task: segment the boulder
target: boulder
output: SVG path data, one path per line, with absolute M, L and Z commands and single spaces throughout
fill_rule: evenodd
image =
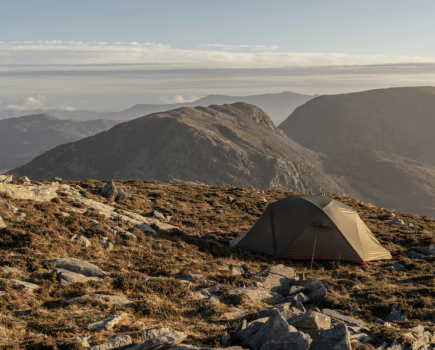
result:
M 90 346 L 89 341 L 90 341 L 92 337 L 91 336 L 87 337 L 79 336 L 78 337 L 72 338 L 72 342 L 73 341 L 78 344 L 85 348 L 89 348 Z
M 399 263 L 395 263 L 397 264 L 392 265 L 389 267 L 388 268 L 395 271 L 398 271 L 405 268 L 404 266 Z
M 249 287 L 245 288 L 240 288 L 229 290 L 225 292 L 226 295 L 235 294 L 245 294 L 249 297 L 254 301 L 257 302 L 265 300 L 271 304 L 275 304 L 281 302 L 284 298 L 280 295 L 269 291 L 261 287 Z
M 7 226 L 4 221 L 2 217 L 0 217 L 0 229 L 4 228 L 8 227 Z
M 91 246 L 91 242 L 84 236 L 79 236 L 75 235 L 70 239 L 72 240 L 86 247 L 87 247 Z
M 297 315 L 289 319 L 287 319 L 287 323 L 295 327 L 299 330 L 309 335 L 313 338 L 317 337 L 319 335 L 324 331 L 331 328 L 331 318 L 321 313 L 316 312 L 312 311 L 304 314 Z
M 12 175 L 0 175 L 0 183 L 9 183 L 13 181 L 14 179 Z
M 19 211 L 19 209 L 13 205 L 6 202 L 4 202 L 2 203 L 2 207 L 3 207 L 7 210 L 13 213 L 18 213 Z
M 435 248 L 432 244 L 428 245 L 430 246 L 415 248 L 422 252 L 426 254 L 433 255 L 435 255 Z
M 179 345 L 172 347 L 171 350 L 201 350 L 201 348 L 190 344 L 179 344 Z
M 100 192 L 101 194 L 102 195 L 110 199 L 114 200 L 116 197 L 118 193 L 118 191 L 115 184 L 115 180 L 113 179 L 103 187 Z
M 238 332 L 240 336 L 241 341 L 244 342 L 252 338 L 263 325 L 268 321 L 269 317 L 265 317 L 265 318 L 258 319 L 249 323 L 250 324 L 243 323 L 237 326 L 241 328 Z
M 161 221 L 165 221 L 165 219 L 164 215 L 159 212 L 155 210 L 153 210 L 152 214 L 154 214 L 152 215 Z
M 57 198 L 56 190 L 58 189 L 58 185 L 27 186 L 15 185 L 4 183 L 0 183 L 0 192 L 6 193 L 12 197 L 16 199 L 23 199 L 37 201 L 39 202 L 50 201 L 54 198 Z
M 161 328 L 159 329 L 150 329 L 145 331 L 141 334 L 141 338 L 143 342 L 144 342 L 150 339 L 159 337 L 164 335 L 170 333 L 170 330 L 166 328 Z
M 246 344 L 252 347 L 252 350 L 260 350 L 263 345 L 268 342 L 283 336 L 291 332 L 297 332 L 296 328 L 288 325 L 286 321 L 278 311 L 274 309 L 274 311 L 266 322 L 260 327 L 256 333 L 244 342 Z
M 341 323 L 337 323 L 332 329 L 326 330 L 313 340 L 310 346 L 310 350 L 323 350 L 327 349 L 342 350 L 352 350 L 350 342 L 350 336 L 345 324 Z
M 349 326 L 362 327 L 366 327 L 365 323 L 353 317 L 344 315 L 341 313 L 337 311 L 329 309 L 323 309 L 322 312 L 323 314 L 328 316 L 332 319 L 335 319 L 339 321 L 344 323 Z
M 99 222 L 97 220 L 91 219 L 90 218 L 89 223 L 93 226 L 95 226 L 99 224 Z
M 21 270 L 18 269 L 14 267 L 4 266 L 2 267 L 0 267 L 0 271 L 1 269 L 4 273 L 9 274 L 13 273 L 17 274 L 21 274 Z
M 220 303 L 219 296 L 218 296 L 214 294 L 213 293 L 220 289 L 220 285 L 216 285 L 211 287 L 203 289 L 193 294 L 193 297 L 200 299 L 204 299 L 207 301 L 214 303 Z
M 277 310 L 283 315 L 284 312 L 290 312 L 295 315 L 300 313 L 299 311 L 292 307 L 292 303 L 290 302 L 285 302 L 287 303 L 283 303 L 279 304 L 272 308 L 268 309 L 262 310 L 256 313 L 255 318 L 257 319 L 265 317 L 269 317 L 273 310 Z M 282 317 L 286 318 L 285 316 Z
M 132 301 L 131 301 L 126 298 L 122 296 L 107 295 L 101 294 L 86 294 L 82 296 L 77 298 L 71 299 L 66 301 L 67 304 L 72 304 L 77 303 L 83 300 L 88 297 L 92 298 L 101 299 L 107 299 L 112 303 L 114 304 L 125 305 L 132 303 Z
M 57 273 L 59 281 L 62 285 L 67 285 L 75 283 L 86 283 L 92 280 L 100 280 L 100 278 L 98 277 L 88 277 L 78 273 L 72 272 L 68 270 L 60 268 L 54 268 L 51 273 Z
M 245 316 L 250 313 L 250 311 L 246 311 L 236 308 L 232 308 L 230 312 L 225 313 L 222 317 L 221 320 L 228 320 L 239 319 Z
M 132 344 L 131 338 L 127 335 L 119 335 L 112 339 L 108 342 L 100 345 L 96 345 L 88 348 L 85 350 L 109 350 L 114 349 L 112 350 L 119 349 L 124 349 L 128 347 L 128 346 Z
M 125 201 L 127 199 L 127 195 L 124 191 L 123 189 L 119 189 L 116 197 L 115 200 L 117 202 Z
M 223 348 L 229 347 L 231 344 L 231 337 L 230 333 L 227 332 L 222 335 L 220 343 Z
M 395 217 L 390 223 L 391 225 L 402 226 L 405 224 L 403 220 L 398 217 Z
M 231 275 L 240 275 L 244 274 L 244 269 L 242 267 L 238 266 L 231 266 Z
M 174 331 L 158 337 L 149 339 L 143 343 L 133 347 L 127 349 L 129 350 L 164 350 L 177 345 L 181 343 L 187 336 L 187 335 L 181 332 Z
M 307 350 L 310 346 L 312 340 L 309 335 L 305 334 L 301 332 L 292 332 L 284 335 L 276 339 L 273 339 L 267 342 L 262 345 L 261 350 Z
M 293 285 L 295 286 L 291 286 L 290 291 L 289 289 L 288 295 L 291 296 L 295 294 L 302 293 L 308 292 L 307 291 L 307 289 L 303 286 L 299 286 Z
M 290 289 L 290 285 L 295 279 L 295 273 L 293 268 L 285 266 L 286 265 L 279 264 L 262 271 L 251 277 L 251 278 L 257 282 L 257 286 L 259 286 L 271 291 L 276 292 L 282 292 Z
M 417 259 L 421 259 L 425 258 L 425 255 L 412 251 L 411 251 L 407 253 L 407 256 L 410 258 Z
M 406 320 L 406 318 L 402 313 L 397 303 L 396 303 L 392 305 L 391 310 L 392 310 L 388 316 L 385 319 L 386 322 L 398 321 L 402 321 Z
M 309 299 L 314 302 L 319 302 L 323 300 L 326 296 L 327 294 L 327 290 L 322 283 L 322 282 L 314 280 L 315 281 L 307 282 L 309 283 L 304 283 L 304 287 L 309 291 L 305 293 Z
M 84 326 L 82 326 L 82 328 L 90 330 L 105 329 L 107 330 L 111 329 L 122 320 L 122 316 L 118 315 L 110 315 L 108 316 L 102 320 L 91 323 Z
M 69 271 L 78 273 L 88 277 L 102 277 L 106 276 L 106 273 L 96 266 L 86 261 L 78 259 L 70 258 L 60 258 L 58 259 L 41 259 L 40 262 L 46 262 L 51 263 L 55 267 L 64 269 Z
M 9 279 L 9 281 L 16 285 L 22 290 L 26 291 L 31 292 L 40 288 L 40 286 L 32 283 L 14 279 Z M 1 278 L 0 280 L 6 280 Z

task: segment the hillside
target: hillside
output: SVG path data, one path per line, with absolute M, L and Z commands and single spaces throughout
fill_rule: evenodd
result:
M 57 176 L 66 179 L 75 180 L 88 178 L 105 179 L 109 178 L 128 179 L 144 179 L 176 183 L 194 182 L 215 185 L 225 185 L 251 187 L 267 189 L 279 189 L 349 194 L 354 193 L 341 178 L 330 178 L 323 173 L 321 161 L 316 154 L 300 146 L 289 139 L 277 128 L 266 114 L 260 108 L 244 103 L 236 103 L 231 105 L 189 108 L 182 108 L 166 112 L 152 114 L 116 126 L 109 130 L 76 142 L 54 148 L 25 165 L 10 171 L 15 175 L 24 175 L 36 179 L 47 179 Z
M 172 347 L 178 350 L 228 346 L 219 344 L 229 331 L 232 345 L 240 345 L 245 340 L 255 348 L 268 338 L 268 325 L 274 320 L 293 324 L 290 335 L 298 336 L 300 349 L 307 349 L 312 336 L 310 350 L 327 349 L 322 343 L 328 332 L 342 332 L 341 349 L 372 349 L 382 345 L 390 350 L 429 348 L 434 335 L 434 250 L 417 253 L 418 249 L 434 243 L 435 221 L 427 218 L 378 208 L 348 197 L 330 196 L 354 208 L 382 245 L 392 253 L 393 261 L 374 261 L 365 266 L 339 261 L 314 261 L 311 270 L 309 261 L 278 259 L 229 247 L 228 241 L 241 234 L 254 224 L 268 204 L 298 193 L 227 187 L 165 184 L 146 181 L 117 181 L 116 185 L 129 195 L 124 202 L 114 202 L 101 196 L 98 190 L 100 181 L 89 180 L 77 182 L 44 183 L 58 188 L 58 197 L 48 202 L 37 202 L 15 198 L 1 192 L 0 214 L 6 227 L 0 229 L 0 343 L 6 349 L 81 349 L 80 344 L 93 345 L 92 350 L 114 338 L 120 342 L 117 349 L 140 344 L 136 349 L 144 349 L 156 340 L 168 342 L 168 338 L 152 338 L 168 332 L 182 341 L 183 347 Z M 273 266 L 277 268 L 262 272 L 263 280 L 278 276 L 280 283 L 287 279 L 271 272 L 278 270 L 294 275 L 292 288 L 304 291 L 292 297 L 288 289 L 273 293 L 258 285 L 258 272 Z M 152 222 L 157 234 L 134 226 L 139 218 Z M 249 294 L 250 290 L 262 290 L 276 301 L 266 302 Z M 156 215 L 173 225 L 169 231 L 158 229 Z M 313 284 L 322 290 L 322 298 L 306 291 Z M 405 221 L 402 226 L 394 226 L 389 223 L 396 215 Z M 278 300 L 286 300 L 275 311 L 269 310 Z M 256 343 L 250 343 L 246 333 L 254 334 Z M 232 331 L 242 322 L 242 331 Z M 271 336 L 279 337 L 275 327 Z M 306 280 L 297 280 L 303 272 Z M 294 320 L 306 319 L 305 324 Z
M 315 97 L 311 95 L 307 95 L 290 92 L 283 92 L 276 94 L 267 94 L 247 96 L 210 95 L 192 102 L 185 103 L 165 104 L 138 104 L 129 109 L 119 112 L 104 114 L 100 118 L 124 120 L 130 120 L 152 113 L 161 112 L 184 107 L 194 107 L 201 106 L 206 107 L 213 104 L 217 105 L 230 104 L 241 102 L 252 104 L 264 110 L 276 125 L 280 124 L 294 109 Z
M 38 114 L 3 120 L 0 120 L 0 172 L 5 171 L 24 164 L 46 151 L 59 145 L 75 141 L 98 133 L 109 129 L 120 122 L 115 120 L 94 120 L 83 122 L 72 120 L 60 120 L 59 118 L 45 114 Z
M 280 126 L 289 138 L 307 148 L 325 155 L 321 156 L 327 174 L 345 177 L 348 183 L 365 201 L 384 207 L 435 217 L 435 157 L 432 151 L 435 146 L 435 87 L 416 87 L 414 88 L 395 88 L 375 90 L 355 93 L 318 97 L 297 108 Z

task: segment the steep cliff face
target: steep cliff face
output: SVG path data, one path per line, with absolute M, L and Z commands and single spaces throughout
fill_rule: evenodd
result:
M 324 174 L 321 160 L 315 153 L 302 147 L 286 137 L 260 108 L 244 103 L 236 103 L 231 105 L 189 108 L 182 108 L 166 112 L 152 114 L 114 127 L 110 130 L 82 140 L 55 148 L 38 157 L 28 164 L 12 171 L 13 175 L 24 174 L 32 178 L 47 178 L 58 176 L 67 179 L 82 179 L 87 178 L 106 179 L 111 178 L 156 180 L 166 182 L 195 182 L 208 184 L 240 186 L 268 189 L 289 189 L 306 192 L 350 193 L 355 194 L 343 181 L 337 181 Z
M 0 171 L 10 169 L 25 164 L 44 152 L 61 144 L 72 142 L 108 129 L 121 122 L 114 120 L 93 120 L 85 122 L 74 120 L 60 120 L 59 118 L 46 114 L 38 114 L 15 118 L 0 120 Z

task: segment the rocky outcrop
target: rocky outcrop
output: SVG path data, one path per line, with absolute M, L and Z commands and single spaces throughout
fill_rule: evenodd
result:
M 57 184 L 48 185 L 26 186 L 17 185 L 5 183 L 0 183 L 0 193 L 2 192 L 7 194 L 16 199 L 24 199 L 36 201 L 40 202 L 49 201 L 58 196 L 56 192 L 58 188 Z
M 67 270 L 73 272 L 89 277 L 105 277 L 106 273 L 96 266 L 86 261 L 78 259 L 72 258 L 59 258 L 57 259 L 42 259 L 39 261 L 49 263 L 53 265 L 54 267 Z

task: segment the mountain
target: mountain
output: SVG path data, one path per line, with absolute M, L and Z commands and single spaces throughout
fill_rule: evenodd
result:
M 101 119 L 105 119 L 99 117 L 108 112 L 99 112 L 87 110 L 73 110 L 51 109 L 43 109 L 25 110 L 5 109 L 0 111 L 0 120 L 5 119 L 14 118 L 24 116 L 40 114 L 48 114 L 56 117 L 60 119 L 71 119 L 85 121 L 90 120 Z M 108 119 L 113 119 L 112 117 Z
M 302 147 L 285 136 L 273 123 L 264 111 L 255 106 L 239 102 L 231 105 L 189 108 L 185 107 L 165 112 L 152 114 L 115 126 L 109 130 L 73 143 L 59 146 L 43 154 L 24 166 L 14 169 L 11 173 L 17 175 L 25 175 L 35 179 L 50 178 L 56 176 L 66 179 L 106 179 L 113 178 L 154 180 L 173 183 L 194 182 L 215 185 L 241 186 L 268 189 L 291 189 L 297 191 L 310 191 L 336 193 L 353 193 L 342 178 L 325 176 L 320 158 L 317 154 Z
M 276 94 L 268 94 L 248 96 L 236 96 L 214 95 L 209 95 L 193 102 L 172 104 L 138 104 L 129 109 L 120 112 L 104 114 L 99 117 L 108 119 L 129 120 L 153 113 L 165 111 L 183 107 L 191 107 L 202 106 L 206 107 L 212 104 L 219 105 L 236 103 L 237 102 L 243 102 L 254 105 L 264 110 L 276 125 L 282 122 L 286 117 L 290 113 L 296 108 L 315 97 L 310 95 L 299 94 L 291 92 L 284 92 Z
M 0 170 L 5 171 L 24 164 L 30 161 L 37 156 L 52 148 L 65 143 L 76 141 L 85 137 L 90 136 L 109 129 L 120 122 L 116 120 L 93 120 L 85 122 L 74 120 L 60 120 L 59 118 L 45 114 L 39 114 L 2 120 L 0 120 Z
M 304 147 L 323 154 L 322 158 L 326 173 L 331 175 L 344 176 L 351 187 L 366 201 L 381 206 L 435 217 L 435 139 L 435 87 L 409 87 L 372 90 L 363 92 L 317 97 L 296 109 L 280 126 L 287 136 Z

